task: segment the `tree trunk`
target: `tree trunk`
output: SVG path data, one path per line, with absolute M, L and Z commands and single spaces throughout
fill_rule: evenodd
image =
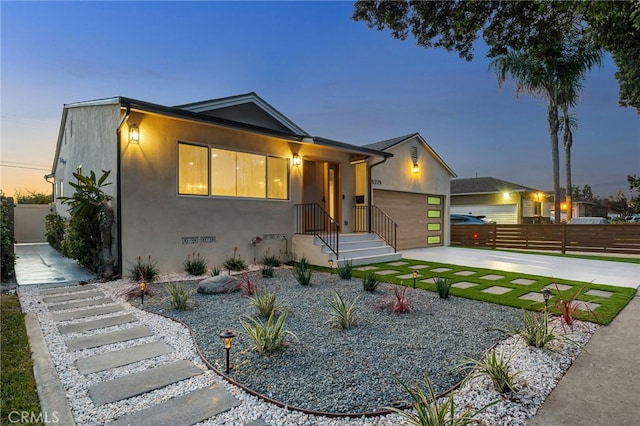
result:
M 100 202 L 101 212 L 100 222 L 101 240 L 101 253 L 103 268 L 103 279 L 107 281 L 111 280 L 115 274 L 114 269 L 114 258 L 111 252 L 112 238 L 111 231 L 114 221 L 114 210 L 107 200 Z
M 552 160 L 553 183 L 554 191 L 554 224 L 560 224 L 561 219 L 560 202 L 560 190 L 559 167 L 559 150 L 558 133 L 559 125 L 557 105 L 554 100 L 554 96 L 550 96 L 548 103 L 548 111 L 547 118 L 550 137 Z
M 565 163 L 566 195 L 567 214 L 566 218 L 568 224 L 572 217 L 572 182 L 571 159 L 572 138 L 572 134 L 568 112 L 568 108 L 563 107 L 563 141 L 565 157 Z

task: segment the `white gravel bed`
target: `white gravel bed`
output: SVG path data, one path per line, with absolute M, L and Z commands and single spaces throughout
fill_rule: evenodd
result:
M 189 331 L 182 325 L 165 317 L 138 309 L 116 294 L 134 283 L 125 279 L 107 283 L 95 283 L 103 292 L 123 304 L 125 311 L 101 316 L 103 318 L 130 313 L 139 318 L 137 322 L 84 333 L 60 335 L 57 325 L 79 323 L 96 319 L 95 317 L 58 323 L 53 322 L 37 287 L 23 286 L 18 289 L 23 311 L 37 314 L 50 353 L 78 425 L 99 425 L 182 394 L 217 383 L 222 385 L 241 401 L 241 405 L 204 422 L 200 425 L 242 425 L 260 417 L 270 425 L 374 425 L 387 426 L 403 424 L 397 415 L 363 418 L 341 418 L 314 416 L 270 404 L 228 383 L 212 371 L 140 396 L 98 407 L 94 406 L 88 395 L 88 388 L 91 384 L 119 377 L 180 359 L 189 360 L 206 370 L 206 366 L 198 356 Z M 489 378 L 474 379 L 456 391 L 456 405 L 461 409 L 468 407 L 478 408 L 494 400 L 500 401 L 477 417 L 483 425 L 526 425 L 526 420 L 535 413 L 580 352 L 580 348 L 559 339 L 552 342 L 550 351 L 526 347 L 518 337 L 509 337 L 498 344 L 497 349 L 508 357 L 513 355 L 511 366 L 513 370 L 520 372 L 517 378 L 517 394 L 508 398 L 495 392 Z M 174 348 L 172 353 L 126 366 L 84 376 L 76 370 L 74 363 L 79 358 L 153 341 L 161 339 Z M 87 350 L 68 352 L 64 341 L 70 338 L 123 329 L 143 325 L 152 329 L 156 336 Z M 585 345 L 599 326 L 584 322 L 577 322 L 569 336 L 575 342 Z M 179 273 L 161 277 L 159 282 L 178 281 L 192 278 Z M 209 334 L 221 345 L 217 336 L 220 330 L 216 328 Z M 237 338 L 233 350 L 241 351 L 236 345 L 243 339 Z M 294 340 L 286 352 L 298 343 Z M 414 378 L 419 384 L 422 376 Z M 221 362 L 209 359 L 215 365 Z M 558 326 L 559 334 L 563 330 Z

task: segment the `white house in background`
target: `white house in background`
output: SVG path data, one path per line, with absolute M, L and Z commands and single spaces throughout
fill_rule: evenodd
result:
M 63 109 L 60 129 L 50 178 L 54 179 L 54 197 L 71 195 L 73 172 L 111 170 L 109 191 L 116 214 L 113 249 L 118 269 L 125 275 L 139 256 L 156 260 L 161 273 L 181 271 L 188 255 L 198 253 L 207 260 L 210 267 L 218 266 L 235 253 L 251 264 L 267 253 L 279 255 L 285 260 L 305 256 L 314 264 L 326 265 L 329 259 L 353 259 L 354 264 L 377 262 L 400 258 L 397 248 L 447 244 L 449 179 L 454 174 L 417 133 L 367 146 L 359 146 L 310 135 L 253 92 L 240 95 L 175 106 L 166 106 L 124 97 L 118 97 L 67 104 Z M 67 207 L 56 201 L 55 210 L 67 216 Z

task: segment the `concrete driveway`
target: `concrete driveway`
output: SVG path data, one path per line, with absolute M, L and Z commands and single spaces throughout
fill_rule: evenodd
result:
M 451 247 L 432 247 L 406 250 L 402 251 L 403 258 L 473 267 L 484 268 L 558 278 L 623 287 L 640 288 L 640 264 L 598 260 L 581 259 L 547 255 L 538 255 L 504 251 Z

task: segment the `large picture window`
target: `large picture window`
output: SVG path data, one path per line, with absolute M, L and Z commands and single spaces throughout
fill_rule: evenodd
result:
M 262 155 L 194 145 L 179 143 L 179 194 L 221 196 L 251 198 L 288 199 L 289 163 L 287 159 Z

